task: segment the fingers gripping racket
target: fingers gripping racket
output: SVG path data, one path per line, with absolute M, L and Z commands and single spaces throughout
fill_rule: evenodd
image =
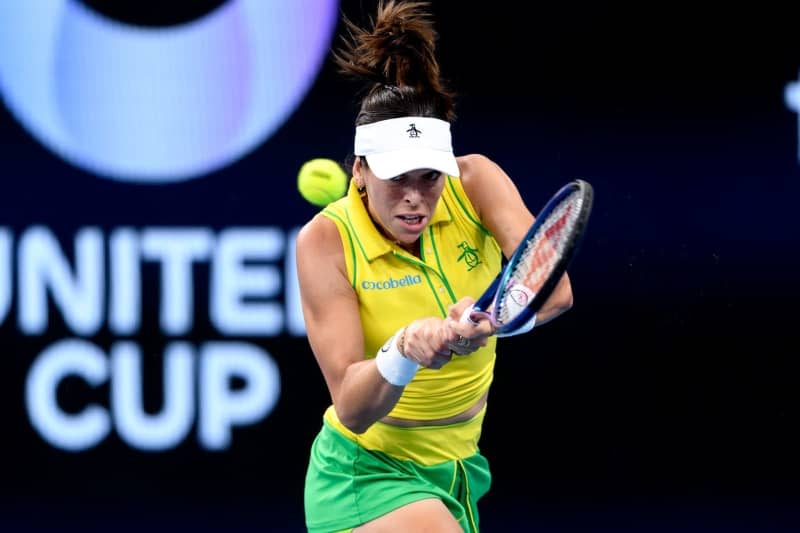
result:
M 461 321 L 488 318 L 496 329 L 497 336 L 510 336 L 527 332 L 534 326 L 536 314 L 552 293 L 571 260 L 585 231 L 593 202 L 593 189 L 588 182 L 576 179 L 561 188 L 545 205 L 501 272 L 473 306 L 467 309 L 462 316 Z

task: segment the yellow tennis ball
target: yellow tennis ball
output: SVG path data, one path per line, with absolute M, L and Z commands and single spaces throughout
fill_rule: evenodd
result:
M 315 205 L 323 207 L 340 198 L 345 194 L 348 184 L 348 177 L 339 163 L 331 159 L 323 158 L 317 158 L 308 161 L 302 165 L 298 174 L 297 182 L 298 190 L 305 199 Z

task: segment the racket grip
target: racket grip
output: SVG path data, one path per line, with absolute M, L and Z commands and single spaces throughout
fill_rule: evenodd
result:
M 480 304 L 474 304 L 466 308 L 459 320 L 460 323 L 465 324 L 469 324 L 474 326 L 478 326 L 479 322 L 473 319 L 473 315 L 477 316 L 479 321 L 485 319 L 490 321 L 496 329 L 497 326 L 491 314 L 483 310 L 479 307 L 475 307 Z
M 474 310 L 474 304 L 465 309 L 465 310 L 460 319 L 459 322 L 463 324 L 470 324 L 475 326 L 479 324 L 472 319 L 471 316 Z

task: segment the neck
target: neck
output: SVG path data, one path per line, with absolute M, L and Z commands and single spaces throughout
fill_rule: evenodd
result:
M 395 238 L 385 230 L 382 225 L 378 223 L 373 218 L 373 222 L 381 235 L 396 246 L 417 257 L 419 257 L 419 253 L 420 247 L 418 239 L 411 243 L 403 243 Z
M 396 245 L 408 252 L 410 254 L 416 257 L 420 256 L 419 250 L 420 252 L 419 239 L 410 244 L 401 243 L 398 241 L 393 241 Z

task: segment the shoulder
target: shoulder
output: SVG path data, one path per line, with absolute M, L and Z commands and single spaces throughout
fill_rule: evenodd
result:
M 499 180 L 505 181 L 509 179 L 507 175 L 500 166 L 488 157 L 482 154 L 473 153 L 457 157 L 460 173 L 460 178 L 464 187 L 468 194 L 474 190 L 479 190 L 495 183 Z
M 490 158 L 482 154 L 474 153 L 463 155 L 456 157 L 461 175 L 461 179 L 469 181 L 474 176 L 499 168 Z
M 460 179 L 464 190 L 468 197 L 481 215 L 481 207 L 486 203 L 486 199 L 491 197 L 508 186 L 511 182 L 510 178 L 500 166 L 488 157 L 482 154 L 469 154 L 457 157 L 460 173 Z
M 335 255 L 342 255 L 343 251 L 338 229 L 333 221 L 320 213 L 318 213 L 300 229 L 297 236 L 296 247 L 298 258 L 309 256 L 317 257 Z

